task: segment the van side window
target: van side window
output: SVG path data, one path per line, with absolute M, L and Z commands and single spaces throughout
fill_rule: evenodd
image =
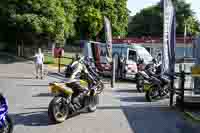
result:
M 137 56 L 136 51 L 134 51 L 130 50 L 129 53 L 128 59 L 131 60 L 136 61 L 137 60 Z

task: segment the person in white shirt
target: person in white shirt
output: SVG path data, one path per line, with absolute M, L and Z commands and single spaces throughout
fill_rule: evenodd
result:
M 35 57 L 35 61 L 36 71 L 36 79 L 38 79 L 39 77 L 38 75 L 39 73 L 40 70 L 40 77 L 42 80 L 43 78 L 43 70 L 44 56 L 42 52 L 41 53 L 41 48 L 38 49 L 38 53 L 36 53 L 34 57 Z

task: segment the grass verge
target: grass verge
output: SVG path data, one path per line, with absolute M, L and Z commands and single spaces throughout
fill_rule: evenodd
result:
M 186 117 L 190 119 L 191 120 L 196 123 L 200 123 L 200 117 L 198 117 L 194 115 L 190 112 L 189 111 L 185 111 L 184 113 Z
M 58 58 L 54 58 L 51 54 L 45 54 L 44 59 L 45 59 L 44 64 L 48 64 L 49 65 L 50 64 L 54 66 L 58 66 Z M 70 63 L 72 60 L 67 58 L 61 58 L 61 66 L 63 66 Z

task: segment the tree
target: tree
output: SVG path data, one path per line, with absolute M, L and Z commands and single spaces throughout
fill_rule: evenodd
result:
M 187 30 L 187 34 L 190 36 L 194 36 L 199 35 L 200 31 L 200 27 L 199 29 L 200 24 L 199 24 L 198 20 L 191 16 L 189 17 L 185 20 L 184 25 L 185 25 Z
M 161 3 L 159 3 L 155 5 L 144 9 L 140 12 L 135 15 L 129 25 L 128 35 L 131 36 L 135 36 L 139 37 L 144 36 L 162 36 L 163 28 L 163 10 L 161 7 Z M 176 14 L 177 26 L 176 33 L 177 31 L 177 36 L 182 36 L 184 33 L 185 21 L 189 22 L 188 25 L 191 25 L 189 31 L 191 36 L 196 35 L 200 30 L 199 25 L 200 25 L 198 21 L 195 19 L 193 11 L 191 9 L 190 4 L 187 3 L 183 0 L 173 0 L 174 6 L 175 6 Z
M 2 41 L 5 37 L 5 33 L 4 35 L 5 31 L 6 33 L 7 23 L 6 8 L 6 0 L 2 0 L 1 2 L 0 0 L 0 30 L 1 28 L 0 33 L 0 38 Z
M 147 8 L 146 8 L 141 11 L 141 12 L 136 14 L 132 19 L 132 20 L 129 25 L 128 34 L 130 36 L 139 36 L 137 37 L 146 36 L 160 36 L 162 35 L 163 21 L 161 12 L 159 7 L 157 6 L 152 6 Z
M 77 1 L 78 15 L 78 17 L 76 23 L 75 22 L 77 31 L 79 31 L 79 35 L 80 35 L 82 39 L 90 38 L 95 38 L 97 35 L 101 37 L 102 39 L 103 33 L 103 29 L 104 23 L 103 19 L 105 15 L 107 17 L 110 19 L 112 26 L 113 35 L 116 36 L 120 35 L 122 36 L 126 35 L 126 32 L 128 24 L 128 10 L 126 7 L 127 0 L 80 0 L 81 1 Z
M 74 0 L 7 0 L 7 4 L 8 4 L 6 11 L 6 15 L 8 15 L 8 27 L 9 31 L 13 33 L 13 38 L 23 40 L 32 40 L 36 38 L 42 40 L 46 39 L 52 41 L 57 41 L 61 43 L 63 43 L 66 36 L 67 37 L 73 35 L 75 30 L 74 29 L 73 24 L 75 20 L 74 13 L 76 9 L 74 5 Z M 14 37 L 14 34 L 17 35 L 17 38 Z
M 115 10 L 115 14 L 117 14 L 117 18 L 113 27 L 113 36 L 125 36 L 127 35 L 128 23 L 128 17 L 130 13 L 130 12 L 127 8 L 127 0 L 115 0 L 115 5 L 114 3 Z
M 103 18 L 106 16 L 110 19 L 112 26 L 113 35 L 118 36 L 125 36 L 126 34 L 128 23 L 128 11 L 126 7 L 127 0 L 0 0 L 0 21 L 1 27 L 6 30 L 1 30 L 3 34 L 7 37 L 9 36 L 6 41 L 11 40 L 14 42 L 17 40 L 22 40 L 30 44 L 37 40 L 41 40 L 54 41 L 59 42 L 63 44 L 64 40 L 67 38 L 68 40 L 73 39 L 87 39 L 88 36 L 91 39 L 93 39 L 97 36 L 103 36 L 104 26 Z

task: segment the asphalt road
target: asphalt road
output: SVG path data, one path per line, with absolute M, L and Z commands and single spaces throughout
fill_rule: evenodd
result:
M 55 125 L 53 125 L 49 122 L 47 111 L 49 103 L 53 97 L 50 96 L 48 90 L 48 82 L 63 80 L 59 75 L 53 74 L 49 75 L 45 80 L 38 80 L 34 79 L 34 66 L 31 62 L 27 62 L 21 61 L 15 62 L 13 58 L 4 56 L 0 60 L 0 91 L 4 93 L 8 100 L 9 104 L 9 113 L 13 119 L 15 125 L 14 129 L 14 133 L 68 133 L 110 133 L 114 132 L 125 133 L 131 133 L 133 132 L 127 121 L 126 117 L 120 107 L 120 100 L 114 98 L 112 91 L 110 87 L 106 85 L 106 89 L 100 97 L 100 104 L 97 111 L 93 113 L 85 113 L 74 117 L 67 120 L 63 123 Z M 11 62 L 7 62 L 8 59 Z M 111 108 L 115 106 L 115 109 Z
M 111 90 L 110 85 L 106 84 L 105 90 L 100 97 L 100 103 L 98 109 L 95 113 L 84 113 L 67 120 L 63 123 L 55 125 L 52 125 L 49 121 L 47 113 L 48 105 L 52 98 L 49 94 L 47 86 L 49 82 L 62 80 L 63 78 L 56 74 L 51 74 L 44 80 L 38 80 L 34 79 L 34 65 L 30 62 L 18 61 L 17 63 L 12 57 L 3 56 L 5 57 L 0 59 L 0 91 L 4 93 L 8 99 L 9 105 L 9 112 L 14 121 L 15 126 L 14 133 L 85 133 L 196 133 L 200 131 L 200 126 L 191 124 L 184 119 L 182 114 L 175 109 L 170 109 L 168 106 L 169 100 L 163 100 L 152 103 L 147 103 L 144 98 L 144 94 L 136 92 L 134 83 L 117 83 L 115 88 Z
M 166 99 L 150 103 L 145 101 L 144 96 L 145 94 L 141 93 L 137 93 L 133 88 L 135 87 L 131 84 L 129 83 L 120 83 L 116 89 L 115 93 L 115 97 L 121 100 L 121 107 L 132 129 L 137 133 L 199 133 L 200 129 L 200 125 L 190 123 L 190 122 L 186 121 L 184 116 L 178 109 L 174 108 L 173 109 L 169 107 L 169 99 Z

